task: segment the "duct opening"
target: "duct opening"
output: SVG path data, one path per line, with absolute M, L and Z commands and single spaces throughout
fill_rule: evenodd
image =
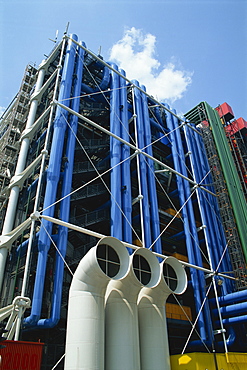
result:
M 162 273 L 165 284 L 166 283 L 167 287 L 170 291 L 170 293 L 181 294 L 186 290 L 187 284 L 187 277 L 184 269 L 181 263 L 175 258 L 170 256 L 164 260 L 162 269 Z
M 173 267 L 166 263 L 164 263 L 163 266 L 163 276 L 166 283 L 171 290 L 174 291 L 176 290 L 178 284 L 177 275 Z
M 138 254 L 135 254 L 133 257 L 133 270 L 135 275 L 140 282 L 144 285 L 146 285 L 150 282 L 151 278 L 151 268 L 147 260 L 142 256 Z
M 120 268 L 120 260 L 118 255 L 114 249 L 110 246 L 106 244 L 101 244 L 97 249 L 96 255 L 99 266 L 104 273 L 111 278 L 115 277 L 119 272 Z
M 96 369 L 100 370 L 104 367 L 105 333 L 105 296 L 106 288 L 113 279 L 123 279 L 128 273 L 130 265 L 130 260 L 128 251 L 121 241 L 113 237 L 103 237 L 96 246 L 90 249 L 80 262 L 74 274 L 69 293 L 68 318 L 67 322 L 66 345 L 65 368 L 67 370 L 81 369 L 82 370 Z
M 96 244 L 96 250 L 95 255 L 99 269 L 109 278 L 114 279 L 122 279 L 126 275 L 129 270 L 129 255 L 126 248 L 124 246 L 121 241 L 113 237 L 104 237 Z

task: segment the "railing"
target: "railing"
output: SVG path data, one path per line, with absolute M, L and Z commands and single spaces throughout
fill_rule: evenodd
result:
M 78 216 L 70 218 L 70 222 L 73 224 L 78 225 L 82 227 L 88 226 L 102 221 L 107 219 L 108 217 L 109 219 L 109 211 L 104 209 L 105 210 L 97 210 L 92 212 L 86 213 L 83 215 Z
M 95 196 L 95 195 L 99 195 L 105 193 L 106 191 L 106 190 L 105 186 L 101 183 L 100 184 L 92 185 L 88 185 L 84 188 L 76 192 L 71 196 L 71 200 L 77 200 Z
M 82 162 L 74 163 L 73 173 L 79 173 L 83 172 L 94 171 L 94 168 L 91 163 L 87 161 L 88 162 Z M 98 171 L 102 170 L 106 170 L 108 166 L 107 163 L 103 162 L 105 163 L 94 163 L 94 164 Z

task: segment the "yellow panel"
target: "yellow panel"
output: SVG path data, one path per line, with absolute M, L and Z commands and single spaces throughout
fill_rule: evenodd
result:
M 235 353 L 221 354 L 223 353 L 216 354 L 217 364 L 217 368 L 216 366 L 214 355 L 211 353 L 189 353 L 182 355 L 174 355 L 170 356 L 171 364 L 171 370 L 214 370 L 218 369 L 223 370 L 231 370 L 235 369 L 242 370 L 246 370 L 247 358 L 247 353 Z
M 166 317 L 175 319 L 184 320 L 192 320 L 192 317 L 191 308 L 187 306 L 184 306 L 180 307 L 179 305 L 170 303 L 167 303 L 166 306 Z M 188 315 L 188 319 L 187 317 Z

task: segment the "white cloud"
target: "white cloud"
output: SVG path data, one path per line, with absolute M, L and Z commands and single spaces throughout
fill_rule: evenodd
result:
M 174 62 L 171 62 L 161 67 L 161 63 L 156 59 L 155 52 L 156 37 L 150 33 L 145 34 L 140 30 L 133 27 L 125 31 L 123 38 L 113 45 L 110 51 L 110 60 L 116 63 L 121 68 L 125 70 L 128 78 L 138 80 L 141 84 L 146 86 L 147 92 L 159 100 L 167 101 L 171 103 L 182 97 L 187 88 L 191 84 L 193 73 L 183 70 L 177 68 Z

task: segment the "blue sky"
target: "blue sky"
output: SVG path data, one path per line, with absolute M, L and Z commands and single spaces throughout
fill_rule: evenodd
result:
M 57 30 L 59 41 L 69 21 L 69 33 L 76 33 L 80 40 L 84 41 L 89 49 L 96 53 L 101 49 L 101 53 L 105 60 L 115 59 L 120 66 L 125 67 L 126 60 L 130 60 L 126 69 L 128 77 L 135 78 L 156 90 L 150 92 L 164 100 L 162 95 L 167 94 L 170 105 L 180 113 L 186 112 L 202 101 L 207 101 L 213 108 L 225 101 L 232 106 L 236 118 L 242 117 L 247 120 L 247 0 L 196 0 L 192 1 L 144 0 L 97 0 L 34 0 L 30 1 L 18 0 L 1 0 L 0 27 L 1 38 L 0 73 L 0 107 L 6 107 L 18 91 L 26 64 L 32 62 L 38 65 L 54 45 L 48 38 L 54 38 Z M 131 76 L 134 72 L 139 76 Z M 133 69 L 138 64 L 139 68 Z

